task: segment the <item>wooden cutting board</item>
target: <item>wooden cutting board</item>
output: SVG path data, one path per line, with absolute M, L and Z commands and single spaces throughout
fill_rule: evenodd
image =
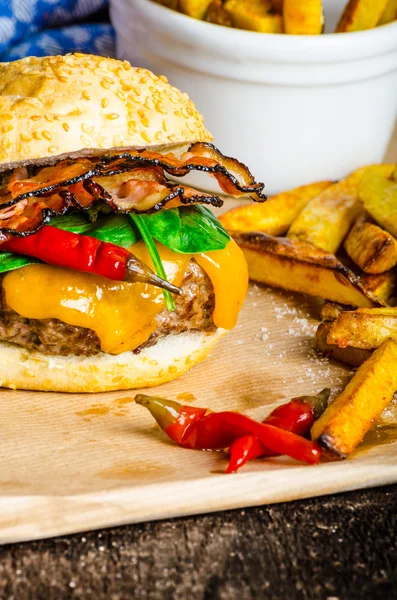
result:
M 227 460 L 223 453 L 185 450 L 173 445 L 153 424 L 153 420 L 144 408 L 134 404 L 135 391 L 88 395 L 74 395 L 1 390 L 0 395 L 0 543 L 30 540 L 109 526 L 296 499 L 397 482 L 397 404 L 384 411 L 378 430 L 370 433 L 360 448 L 347 461 L 307 467 L 286 457 L 254 461 L 235 475 L 224 475 Z M 224 338 L 206 361 L 177 381 L 152 389 L 155 394 L 216 409 L 240 410 L 260 419 L 278 404 L 294 396 L 316 393 L 326 386 L 332 388 L 334 396 L 342 389 L 351 374 L 347 368 L 317 356 L 314 351 L 314 333 L 317 325 L 318 307 L 314 300 L 252 285 L 237 327 Z M 389 159 L 396 153 L 392 147 Z

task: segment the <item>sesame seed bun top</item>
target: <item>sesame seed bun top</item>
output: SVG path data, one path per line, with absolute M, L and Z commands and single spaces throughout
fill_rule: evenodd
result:
M 91 55 L 69 54 L 70 55 L 38 58 L 30 57 L 10 63 L 0 63 L 0 171 L 14 166 L 20 162 L 27 164 L 32 162 L 49 163 L 61 157 L 82 154 L 96 154 L 116 148 L 143 148 L 185 144 L 198 141 L 211 141 L 212 137 L 204 126 L 202 117 L 186 94 L 171 86 L 165 77 L 157 76 L 145 69 L 132 67 L 128 62 Z

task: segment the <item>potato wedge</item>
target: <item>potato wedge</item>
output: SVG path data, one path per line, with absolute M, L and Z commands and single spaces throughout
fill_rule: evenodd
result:
M 344 266 L 331 254 L 304 242 L 282 238 L 277 238 L 259 233 L 243 233 L 234 235 L 234 238 L 243 251 L 248 264 L 250 279 L 284 289 L 316 296 L 344 304 L 355 306 L 368 307 L 374 306 L 374 302 L 369 299 L 365 294 L 357 276 Z
M 342 393 L 325 411 L 314 424 L 311 431 L 312 439 L 317 441 L 325 450 L 330 457 L 338 459 L 346 458 L 358 445 L 362 440 L 364 436 L 380 416 L 385 407 L 390 403 L 397 388 L 397 343 L 392 340 L 388 339 L 363 363 Z
M 375 221 L 395 237 L 397 237 L 397 182 L 375 173 L 368 172 L 362 178 L 359 185 L 359 193 L 365 208 Z
M 343 12 L 336 29 L 336 33 L 345 32 L 361 31 L 373 28 L 377 25 L 385 9 L 388 0 L 349 0 Z
M 322 33 L 324 25 L 324 17 L 322 4 L 322 0 L 284 0 L 283 7 L 284 29 L 285 33 L 299 35 L 314 35 Z
M 329 187 L 318 196 L 311 200 L 300 213 L 289 229 L 287 236 L 292 239 L 297 239 L 311 243 L 318 247 L 333 253 L 337 251 L 355 219 L 362 210 L 362 205 L 359 195 L 359 183 L 367 173 L 374 173 L 389 177 L 393 171 L 395 165 L 373 165 L 361 168 L 351 174 L 346 178 Z
M 182 13 L 194 18 L 201 20 L 203 19 L 206 13 L 211 2 L 211 0 L 178 0 L 179 9 Z
M 369 274 L 364 274 L 359 277 L 360 283 L 364 292 L 374 303 L 386 307 L 395 304 L 396 282 L 396 270 L 392 270 L 377 275 Z
M 397 0 L 388 0 L 385 8 L 377 25 L 381 25 L 389 23 L 397 19 Z
M 342 311 L 349 310 L 345 305 L 338 304 L 334 302 L 326 301 L 323 306 L 321 312 L 321 318 L 323 322 L 331 322 L 335 320 L 339 315 Z
M 267 0 L 227 0 L 224 5 L 225 10 L 229 15 L 235 27 L 241 29 L 266 33 L 282 33 L 283 29 L 282 16 L 272 12 L 273 8 L 271 2 Z
M 306 205 L 311 200 L 332 184 L 331 180 L 319 182 L 302 186 L 276 195 L 271 197 L 264 203 L 252 203 L 238 207 L 227 212 L 220 216 L 220 220 L 224 227 L 230 231 L 249 232 L 254 231 L 258 231 L 266 233 L 270 235 L 283 235 L 288 229 L 299 213 Z
M 368 350 L 351 347 L 340 348 L 336 345 L 327 343 L 328 334 L 331 327 L 331 323 L 321 323 L 318 327 L 316 333 L 316 350 L 320 353 L 340 362 L 356 367 L 360 366 L 371 355 L 372 351 Z
M 365 220 L 359 220 L 354 225 L 344 242 L 344 248 L 349 256 L 364 272 L 374 274 L 383 273 L 393 268 L 397 263 L 397 240 L 390 234 L 378 226 Z
M 367 309 L 363 308 L 353 311 L 345 311 L 340 313 L 337 318 L 331 325 L 327 339 L 327 343 L 336 345 L 342 348 L 349 346 L 364 349 L 373 349 L 379 347 L 384 340 L 390 338 L 397 341 L 397 307 L 388 307 L 386 308 L 379 308 Z
M 223 26 L 232 27 L 233 24 L 231 19 L 224 7 L 222 0 L 213 0 L 209 6 L 205 16 L 205 20 L 211 23 Z

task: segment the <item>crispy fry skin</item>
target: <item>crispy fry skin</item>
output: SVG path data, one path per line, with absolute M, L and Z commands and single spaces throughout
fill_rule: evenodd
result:
M 241 29 L 267 33 L 283 33 L 283 28 L 282 19 L 281 15 L 274 13 L 271 2 L 266 0 L 227 0 L 223 7 L 229 15 L 235 27 Z
M 348 310 L 348 307 L 334 302 L 326 301 L 323 306 L 321 312 L 321 318 L 323 322 L 331 322 L 335 320 L 339 315 L 343 311 Z
M 212 0 L 178 0 L 178 5 L 181 12 L 187 15 L 197 19 L 203 19 Z
M 205 18 L 206 21 L 215 24 L 223 26 L 232 27 L 233 24 L 231 19 L 224 7 L 222 0 L 212 0 L 212 1 L 208 8 Z
M 332 324 L 327 322 L 319 325 L 316 332 L 316 348 L 318 352 L 333 359 L 355 367 L 359 366 L 370 356 L 372 351 L 351 347 L 341 348 L 334 344 L 328 344 L 327 339 L 328 334 Z
M 395 237 L 397 237 L 397 182 L 379 174 L 368 172 L 363 177 L 359 186 L 359 193 L 365 208 L 378 224 L 388 231 Z
M 394 296 L 396 292 L 396 270 L 391 270 L 377 275 L 369 274 L 363 274 L 359 277 L 362 288 L 365 294 L 376 304 L 384 306 L 389 306 L 394 304 Z
M 260 233 L 243 233 L 234 235 L 236 241 L 243 251 L 248 264 L 250 278 L 259 282 L 289 290 L 309 294 L 344 304 L 355 306 L 370 307 L 375 305 L 364 293 L 357 277 L 331 254 L 304 242 L 282 238 L 276 238 Z
M 322 6 L 322 0 L 284 0 L 283 7 L 284 27 L 285 33 L 289 34 L 304 35 L 314 35 L 322 33 L 324 25 L 324 18 Z
M 390 234 L 375 224 L 360 219 L 353 227 L 344 242 L 344 248 L 349 256 L 364 272 L 374 274 L 383 273 L 393 268 L 397 263 L 397 240 Z
M 336 345 L 342 348 L 349 346 L 365 349 L 371 349 L 379 347 L 385 339 L 391 338 L 397 341 L 397 308 L 387 308 L 377 308 L 369 309 L 361 308 L 354 311 L 343 311 L 332 324 L 328 333 L 327 339 L 327 343 Z
M 385 8 L 377 25 L 381 25 L 389 23 L 397 19 L 397 0 L 388 0 Z
M 358 185 L 363 177 L 367 172 L 390 176 L 394 169 L 394 165 L 373 165 L 361 168 L 342 180 L 329 187 L 318 196 L 309 202 L 292 224 L 287 234 L 289 238 L 303 240 L 335 254 L 355 219 L 362 209 L 362 204 L 359 198 L 359 192 Z
M 305 207 L 307 203 L 331 185 L 332 181 L 324 181 L 302 186 L 289 191 L 283 192 L 269 198 L 265 203 L 259 204 L 251 203 L 247 205 L 238 207 L 227 212 L 220 216 L 220 220 L 224 227 L 230 231 L 249 232 L 254 231 L 258 231 L 277 236 L 285 234 L 288 229 L 301 210 Z
M 331 457 L 338 459 L 346 458 L 358 445 L 362 440 L 364 436 L 380 416 L 384 408 L 390 403 L 397 388 L 397 343 L 389 339 L 384 342 L 361 366 L 340 396 L 327 408 L 323 414 L 314 424 L 311 431 L 312 439 L 317 441 Z
M 341 32 L 346 32 L 359 31 L 374 28 L 378 23 L 386 7 L 387 0 L 349 0 L 343 12 L 336 29 L 336 33 Z

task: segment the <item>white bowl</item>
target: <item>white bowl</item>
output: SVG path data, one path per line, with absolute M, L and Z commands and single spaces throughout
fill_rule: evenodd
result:
M 338 178 L 361 165 L 381 161 L 391 134 L 397 114 L 397 22 L 363 32 L 314 36 L 297 36 L 277 34 L 264 34 L 227 28 L 192 19 L 147 0 L 111 0 L 111 16 L 117 35 L 117 52 L 119 57 L 167 76 L 172 84 L 187 92 L 204 115 L 207 126 L 214 136 L 216 144 L 223 152 L 237 157 L 248 165 L 258 180 L 265 181 L 267 193 L 271 193 L 319 179 Z

